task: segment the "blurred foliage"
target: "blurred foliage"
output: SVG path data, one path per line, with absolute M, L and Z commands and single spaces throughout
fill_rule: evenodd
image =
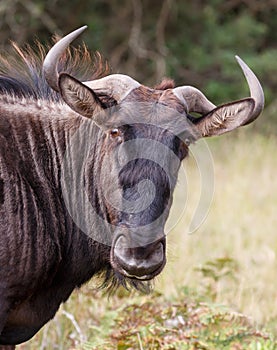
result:
M 44 42 L 49 40 L 53 33 L 63 35 L 84 24 L 88 24 L 89 28 L 82 38 L 91 50 L 99 50 L 107 58 L 115 72 L 120 72 L 131 75 L 136 79 L 150 85 L 154 85 L 164 76 L 175 78 L 176 84 L 194 85 L 203 90 L 207 96 L 217 104 L 248 95 L 247 86 L 234 58 L 235 53 L 241 56 L 257 74 L 263 85 L 266 95 L 267 106 L 271 112 L 270 124 L 274 120 L 277 129 L 276 101 L 277 75 L 277 0 L 195 0 L 191 1 L 177 0 L 54 0 L 0 0 L 0 37 L 3 49 L 7 50 L 10 45 L 9 40 L 17 41 L 21 45 L 27 42 L 31 43 L 36 38 Z
M 107 315 L 100 322 L 100 326 L 94 328 L 95 336 L 83 343 L 82 350 L 110 349 L 127 350 L 141 349 L 156 350 L 162 349 L 175 350 L 194 350 L 199 349 L 216 350 L 220 349 L 231 350 L 237 349 L 244 350 L 271 350 L 276 349 L 277 344 L 271 335 L 264 331 L 259 331 L 246 316 L 220 305 L 205 303 L 196 299 L 192 300 L 181 295 L 174 301 L 169 301 L 162 295 L 156 295 L 155 298 L 138 297 L 131 302 L 124 304 L 114 312 L 109 315 L 109 324 L 113 324 L 108 332 L 99 338 L 99 334 L 105 327 Z
M 229 257 L 225 257 L 221 258 L 218 258 L 214 260 L 205 262 L 204 264 L 197 267 L 194 269 L 202 275 L 201 282 L 202 286 L 204 290 L 204 294 L 210 297 L 212 302 L 216 302 L 220 288 L 220 283 L 221 285 L 222 280 L 228 278 L 233 280 L 233 288 L 235 288 L 237 281 L 237 276 L 238 265 L 237 261 Z

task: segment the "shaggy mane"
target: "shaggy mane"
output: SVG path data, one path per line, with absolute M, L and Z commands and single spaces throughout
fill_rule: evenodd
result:
M 173 89 L 175 86 L 175 84 L 174 80 L 173 80 L 169 78 L 163 78 L 163 80 L 153 88 L 157 90 L 162 90 Z
M 2 53 L 0 56 L 0 93 L 7 93 L 14 96 L 21 97 L 32 97 L 35 99 L 43 99 L 53 101 L 60 101 L 60 95 L 49 87 L 42 73 L 42 67 L 43 61 L 47 53 L 51 46 L 49 45 L 44 46 L 37 41 L 34 48 L 27 44 L 24 48 L 19 48 L 16 43 L 12 43 L 13 54 Z M 62 56 L 58 65 L 58 72 L 65 72 L 82 81 L 97 79 L 109 74 L 109 67 L 107 63 L 97 51 L 93 56 L 84 44 L 76 48 L 68 48 Z M 59 39 L 56 37 L 54 43 Z

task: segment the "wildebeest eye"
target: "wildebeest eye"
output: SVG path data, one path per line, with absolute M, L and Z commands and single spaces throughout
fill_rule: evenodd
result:
M 110 133 L 111 138 L 116 138 L 120 136 L 121 134 L 119 129 L 117 128 L 115 128 L 111 130 Z

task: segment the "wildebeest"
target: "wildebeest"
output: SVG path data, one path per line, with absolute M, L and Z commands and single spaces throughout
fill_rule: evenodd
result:
M 251 97 L 217 106 L 212 103 L 196 88 L 189 86 L 174 87 L 172 80 L 165 80 L 154 88 L 146 87 L 128 76 L 119 74 L 106 75 L 106 65 L 98 60 L 93 75 L 87 65 L 88 55 L 87 51 L 71 53 L 68 48 L 71 42 L 81 34 L 85 26 L 65 36 L 54 45 L 43 61 L 44 49 L 39 45 L 40 57 L 30 50 L 16 49 L 18 54 L 15 60 L 1 60 L 0 92 L 0 233 L 1 237 L 0 256 L 0 343 L 3 349 L 13 349 L 14 345 L 28 340 L 47 322 L 53 318 L 61 303 L 66 301 L 74 289 L 79 287 L 96 274 L 103 274 L 104 285 L 111 286 L 122 285 L 144 288 L 147 283 L 162 271 L 165 264 L 166 239 L 164 233 L 164 226 L 169 212 L 180 163 L 187 155 L 189 143 L 197 138 L 223 134 L 253 121 L 260 115 L 264 104 L 263 90 L 255 75 L 241 59 L 237 59 L 246 77 L 250 89 Z M 133 140 L 159 144 L 171 151 L 160 156 L 171 172 L 166 173 L 158 162 L 145 157 L 134 157 L 120 168 L 112 151 L 121 148 L 124 155 L 131 153 L 129 149 L 122 146 Z M 115 182 L 123 205 L 116 209 L 103 193 Z M 78 198 L 80 192 L 85 192 L 96 214 L 92 219 L 88 217 L 87 209 Z M 149 181 L 155 185 L 151 203 L 144 209 L 151 188 Z M 84 137 L 78 131 L 87 120 L 91 123 Z M 81 161 L 88 143 L 92 145 L 85 164 Z M 82 223 L 87 218 L 94 234 L 87 233 Z M 125 210 L 123 203 L 136 202 L 140 204 L 130 210 Z M 132 145 L 132 152 L 143 145 L 139 142 Z M 112 160 L 103 167 L 104 159 L 108 154 Z M 77 147 L 77 155 L 70 154 L 74 143 Z M 198 112 L 200 117 L 192 116 L 191 112 Z M 70 208 L 77 203 L 77 210 Z M 92 220 L 100 218 L 97 224 Z M 145 201 L 137 201 L 143 196 Z M 151 151 L 155 156 L 155 147 Z

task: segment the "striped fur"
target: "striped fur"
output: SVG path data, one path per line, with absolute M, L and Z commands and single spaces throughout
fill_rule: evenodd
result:
M 83 119 L 63 103 L 59 95 L 48 87 L 41 73 L 41 66 L 45 50 L 39 45 L 38 56 L 29 48 L 21 51 L 14 45 L 17 55 L 11 59 L 0 58 L 0 241 L 0 344 L 15 344 L 28 340 L 49 320 L 54 316 L 60 304 L 68 298 L 74 288 L 79 287 L 94 275 L 99 274 L 104 275 L 103 286 L 111 288 L 119 284 L 134 286 L 139 289 L 148 289 L 148 283 L 129 281 L 113 271 L 110 265 L 110 247 L 96 242 L 83 233 L 73 222 L 66 208 L 63 198 L 60 180 L 61 176 L 61 165 L 66 147 L 72 135 Z M 72 51 L 68 58 L 69 50 L 61 61 L 59 70 L 70 72 L 82 80 L 98 78 L 107 72 L 107 66 L 98 55 L 95 63 L 96 69 L 90 69 L 93 65 L 86 48 Z M 99 211 L 105 212 L 105 203 L 101 203 L 101 197 L 95 184 L 91 192 L 91 200 L 95 202 Z M 92 160 L 91 171 L 96 174 L 101 155 L 101 146 L 100 152 L 96 152 Z M 93 131 L 95 138 L 103 139 L 103 132 L 95 125 Z M 80 65 L 83 69 L 80 74 Z
M 42 63 L 45 53 L 44 48 L 38 43 L 38 55 L 28 47 L 22 51 L 14 44 L 16 55 L 12 58 L 0 57 L 0 235 L 1 239 L 0 252 L 0 344 L 16 344 L 28 340 L 49 320 L 54 316 L 61 303 L 67 300 L 74 288 L 79 287 L 96 274 L 103 276 L 103 287 L 114 288 L 120 284 L 126 287 L 134 287 L 148 292 L 151 283 L 128 278 L 117 272 L 111 266 L 110 247 L 97 242 L 82 232 L 73 221 L 64 202 L 61 184 L 62 163 L 65 152 L 72 139 L 74 133 L 85 119 L 73 111 L 65 104 L 59 94 L 49 88 L 41 72 Z M 89 137 L 97 142 L 89 164 L 86 181 L 90 200 L 99 214 L 108 222 L 116 221 L 117 217 L 105 201 L 98 185 L 101 164 L 103 156 L 108 149 L 104 141 L 107 135 L 94 124 Z M 108 67 L 98 54 L 94 62 L 85 47 L 66 52 L 59 65 L 59 72 L 67 72 L 82 80 L 97 79 L 108 72 Z M 178 110 L 183 108 L 173 95 L 162 91 L 173 86 L 173 81 L 165 80 L 154 90 L 142 87 L 130 95 L 128 101 L 162 100 L 168 96 L 168 103 Z M 159 196 L 156 200 L 156 215 L 170 200 L 161 182 Z M 172 148 L 179 157 L 181 141 L 175 142 L 175 136 L 167 136 L 160 140 Z M 144 162 L 140 176 L 146 176 L 149 167 L 154 182 L 157 175 L 162 180 L 159 169 L 154 171 L 149 162 Z M 136 183 L 135 167 L 120 175 L 123 181 Z M 138 131 L 147 135 L 152 132 L 147 127 Z M 180 158 L 184 157 L 188 151 L 186 147 L 181 153 Z M 68 171 L 74 172 L 74 161 Z M 155 138 L 155 129 L 150 138 Z M 129 129 L 134 133 L 137 127 Z M 158 135 L 166 135 L 159 130 Z M 136 135 L 129 134 L 130 139 Z M 79 191 L 75 187 L 71 191 Z M 103 100 L 102 103 L 111 103 Z

